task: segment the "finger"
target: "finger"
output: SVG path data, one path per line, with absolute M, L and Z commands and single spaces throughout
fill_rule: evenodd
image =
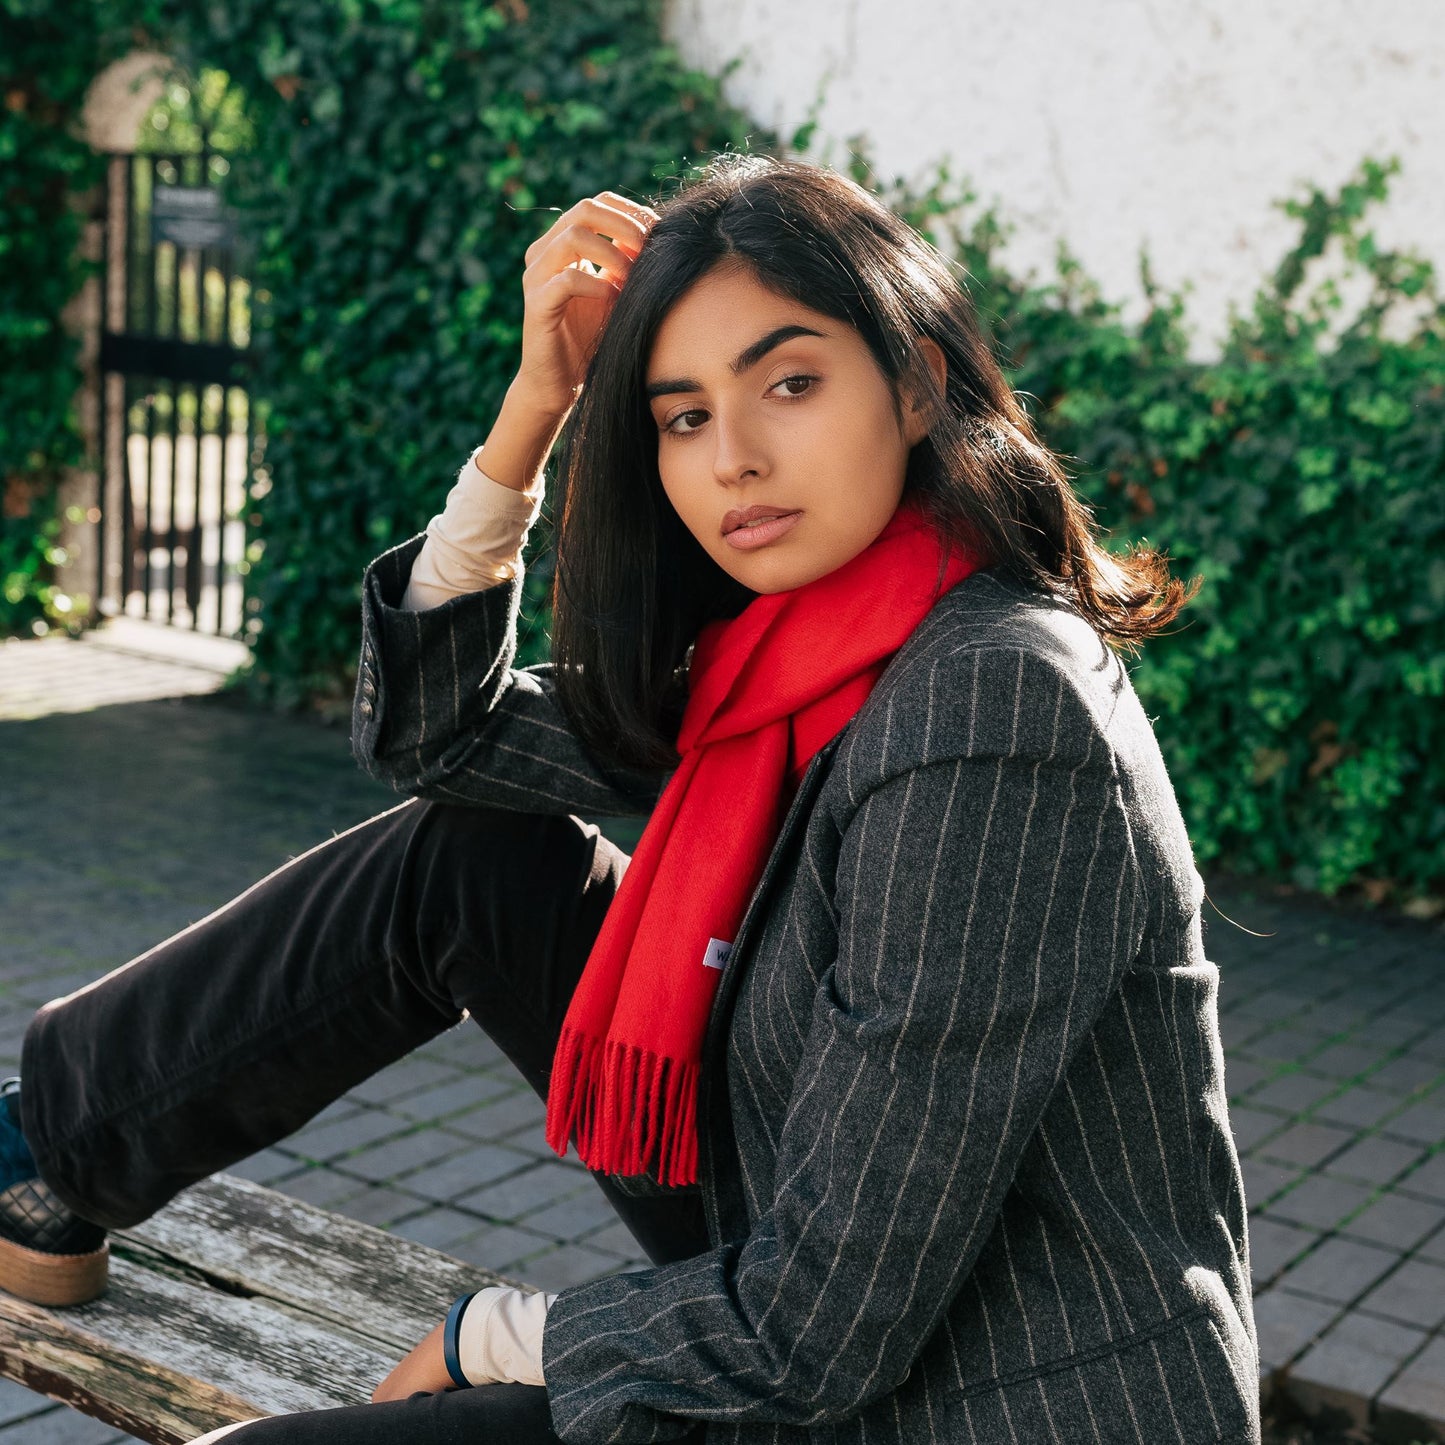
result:
M 650 206 L 642 202 L 636 201 L 613 191 L 605 191 L 597 194 L 593 199 L 627 213 L 648 227 L 660 219 L 660 214 Z
M 531 243 L 523 255 L 527 265 L 559 236 L 576 227 L 587 229 L 615 241 L 632 256 L 639 251 L 650 227 L 658 217 L 647 209 L 618 196 L 621 206 L 607 204 L 595 197 L 581 199 L 560 215 L 548 229 Z
M 574 268 L 566 268 L 547 281 L 536 293 L 536 300 L 544 313 L 559 310 L 572 298 L 579 297 L 610 302 L 617 296 L 620 287 L 608 279 Z
M 629 271 L 633 258 L 594 231 L 578 224 L 561 233 L 530 262 L 528 268 L 548 277 L 583 260 L 592 262 L 617 278 L 619 284 Z
M 604 192 L 592 198 L 586 217 L 588 222 L 634 256 L 639 252 L 651 228 L 660 217 L 650 208 L 612 192 Z

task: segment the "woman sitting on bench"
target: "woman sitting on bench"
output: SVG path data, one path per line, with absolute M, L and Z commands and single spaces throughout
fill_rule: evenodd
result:
M 105 1229 L 139 1223 L 186 1186 L 292 1133 L 344 1091 L 471 1014 L 547 1102 L 547 1142 L 585 1162 L 653 1265 L 545 1294 L 496 1287 L 459 1300 L 363 1403 L 227 1426 L 246 1445 L 592 1442 L 1246 1442 L 1260 1438 L 1244 1200 L 1224 1097 L 1214 969 L 1202 949 L 1199 876 L 1160 751 L 1120 656 L 1172 621 L 1191 595 L 1147 547 L 1111 553 L 1000 371 L 953 269 L 913 230 L 844 176 L 802 163 L 725 155 L 653 210 L 609 191 L 574 204 L 527 250 L 522 361 L 494 427 L 426 531 L 368 568 L 353 732 L 358 759 L 410 800 L 296 858 L 210 917 L 36 1015 L 25 1034 L 19 1085 L 0 1099 L 0 1285 L 35 1298 L 74 1303 L 105 1287 Z M 514 669 L 522 545 L 566 421 L 550 663 Z M 630 858 L 578 815 L 648 815 Z

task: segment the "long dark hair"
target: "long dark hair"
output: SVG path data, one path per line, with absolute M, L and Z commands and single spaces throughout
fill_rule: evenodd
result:
M 684 658 L 699 628 L 710 619 L 735 616 L 756 595 L 719 568 L 684 525 L 664 493 L 658 469 L 656 427 L 643 389 L 654 338 L 670 307 L 720 261 L 748 265 L 762 286 L 852 326 L 862 336 L 897 398 L 905 385 L 930 405 L 931 428 L 910 452 L 904 484 L 943 534 L 982 547 L 997 570 L 1040 587 L 1081 612 L 1109 645 L 1130 651 L 1170 622 L 1191 596 L 1155 551 L 1136 545 L 1128 555 L 1112 555 L 1099 544 L 1091 511 L 1076 495 L 1058 459 L 1042 444 L 981 333 L 970 301 L 941 254 L 865 189 L 829 168 L 756 154 L 726 153 L 665 201 L 606 323 L 561 442 L 562 512 L 557 530 L 551 642 L 559 701 L 580 738 L 598 760 L 660 774 L 678 764 L 675 739 L 686 694 Z M 920 335 L 934 339 L 948 360 L 943 392 L 917 354 Z

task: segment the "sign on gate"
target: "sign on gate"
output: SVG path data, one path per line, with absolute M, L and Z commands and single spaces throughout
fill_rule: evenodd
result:
M 157 184 L 151 210 L 151 245 L 167 241 L 181 247 L 219 247 L 233 244 L 236 234 L 233 219 L 223 206 L 219 193 L 213 187 Z

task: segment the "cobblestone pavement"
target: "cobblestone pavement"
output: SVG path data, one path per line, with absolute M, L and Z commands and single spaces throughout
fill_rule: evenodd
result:
M 1232 1119 L 1244 1161 L 1264 1373 L 1287 1383 L 1298 1406 L 1410 1422 L 1420 1439 L 1445 1422 L 1445 941 L 1442 926 L 1366 914 L 1214 877 L 1205 910 L 1207 952 L 1221 967 L 1221 1011 Z M 224 648 L 130 627 L 123 642 L 51 640 L 0 645 L 0 938 L 0 1075 L 17 1071 L 22 1030 L 37 1005 L 86 983 L 216 907 L 292 855 L 397 801 L 354 767 L 343 731 L 248 711 L 208 696 L 237 659 Z M 644 1263 L 641 1252 L 576 1159 L 559 1160 L 542 1140 L 543 1105 L 479 1029 L 467 1021 L 343 1096 L 294 1135 L 233 1168 L 236 1173 L 552 1290 Z M 99 1445 L 128 1437 L 7 1382 L 0 1382 L 0 1445 Z M 625 848 L 635 842 L 635 820 L 596 820 Z

